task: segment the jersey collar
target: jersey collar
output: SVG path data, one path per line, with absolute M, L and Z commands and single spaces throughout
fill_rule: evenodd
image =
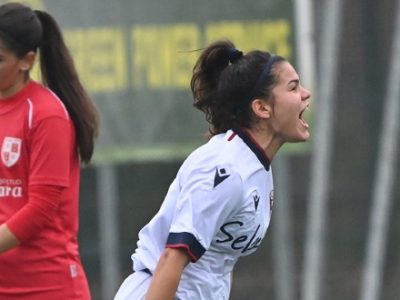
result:
M 268 172 L 270 168 L 270 161 L 269 159 L 256 141 L 248 134 L 244 128 L 233 128 L 232 130 L 238 135 L 251 150 L 256 156 L 261 163 Z

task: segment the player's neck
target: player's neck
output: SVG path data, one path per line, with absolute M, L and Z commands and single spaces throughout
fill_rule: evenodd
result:
M 256 128 L 253 128 L 248 130 L 249 133 L 254 140 L 263 150 L 265 154 L 269 159 L 270 160 L 272 160 L 280 148 L 284 143 L 284 142 L 281 137 L 268 131 L 268 130 Z
M 29 83 L 29 77 L 28 79 L 20 80 L 16 81 L 5 89 L 0 90 L 0 101 L 3 100 L 5 100 L 17 94 Z

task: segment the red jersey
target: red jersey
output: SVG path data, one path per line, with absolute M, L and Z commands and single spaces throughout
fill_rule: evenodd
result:
M 77 240 L 80 167 L 76 144 L 75 129 L 62 102 L 50 90 L 35 82 L 31 81 L 16 95 L 0 101 L 0 224 L 5 223 L 20 241 L 20 245 L 0 255 L 0 300 L 26 299 L 35 300 L 73 299 L 86 300 L 90 298 L 86 277 L 79 257 Z M 54 211 L 51 215 L 51 222 L 46 222 L 37 230 L 32 230 L 36 218 L 21 220 L 16 216 L 30 201 L 29 192 L 38 186 L 57 186 L 62 193 L 54 201 Z

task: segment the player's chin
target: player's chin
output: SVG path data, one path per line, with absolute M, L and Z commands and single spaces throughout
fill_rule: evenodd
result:
M 299 132 L 290 139 L 289 142 L 295 143 L 299 143 L 308 141 L 310 139 L 311 135 L 309 131 L 310 130 L 303 130 Z
M 309 140 L 311 136 L 310 132 L 308 131 L 310 130 L 306 130 L 302 137 L 301 141 L 299 142 L 305 142 Z

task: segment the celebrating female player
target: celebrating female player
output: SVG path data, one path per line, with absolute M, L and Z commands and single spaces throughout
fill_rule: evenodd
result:
M 228 299 L 231 285 L 231 273 L 239 257 L 253 253 L 259 246 L 269 226 L 273 200 L 273 185 L 270 162 L 282 145 L 287 142 L 304 142 L 310 137 L 309 127 L 302 115 L 309 105 L 310 92 L 300 85 L 299 77 L 292 65 L 282 57 L 259 51 L 252 51 L 244 55 L 230 41 L 218 41 L 206 48 L 195 65 L 191 86 L 194 97 L 194 106 L 204 112 L 207 120 L 210 124 L 210 140 L 191 154 L 184 162 L 171 186 L 159 211 L 139 233 L 139 239 L 136 251 L 132 256 L 134 273 L 125 280 L 116 295 L 115 300 L 129 299 L 164 300 L 170 299 L 195 300 Z
M 65 45 L 59 28 L 52 16 L 42 11 L 32 11 L 29 7 L 15 3 L 0 5 L 0 145 L 1 149 L 0 172 L 0 300 L 14 300 L 18 299 L 41 300 L 67 299 L 84 300 L 90 299 L 89 289 L 78 251 L 77 239 L 80 162 L 89 162 L 93 153 L 94 141 L 98 125 L 97 110 L 80 83 L 69 52 Z M 40 50 L 40 67 L 44 86 L 31 80 L 29 74 L 36 57 L 37 50 Z

